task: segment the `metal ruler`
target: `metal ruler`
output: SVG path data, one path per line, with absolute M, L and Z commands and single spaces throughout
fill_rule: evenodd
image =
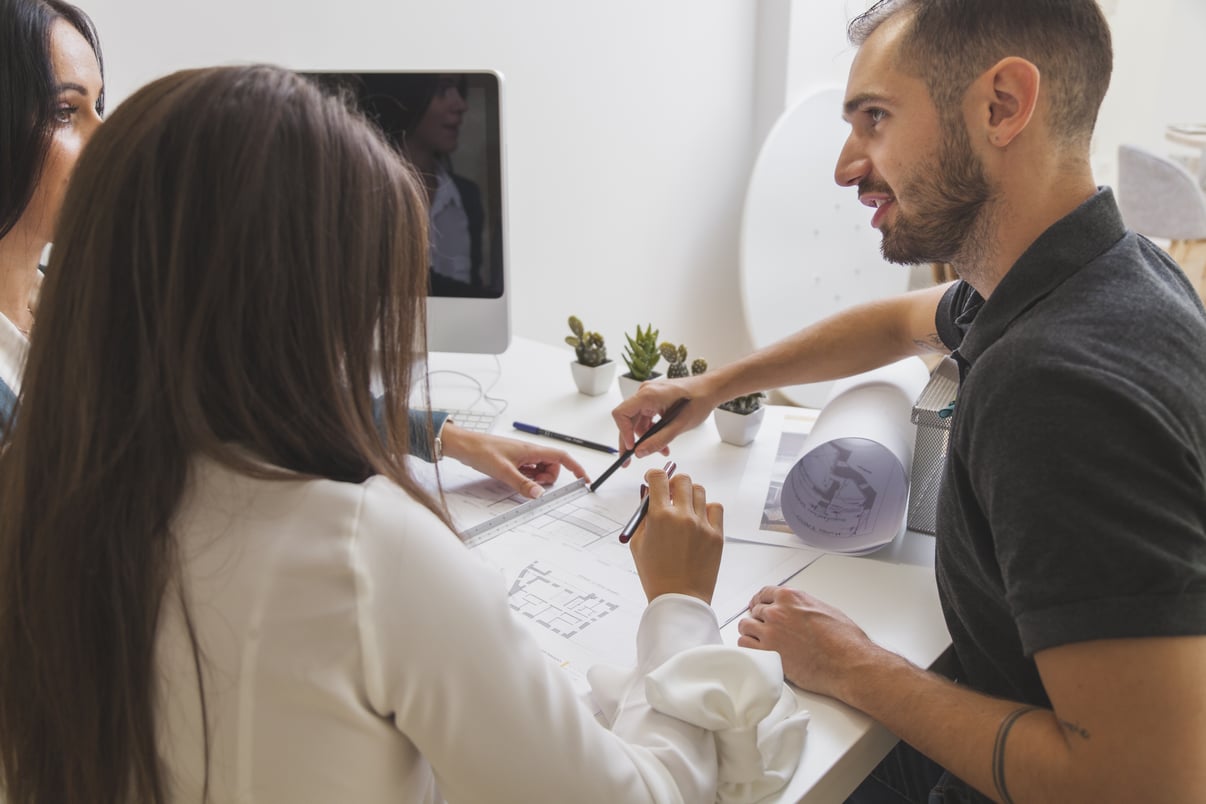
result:
M 511 529 L 541 515 L 545 509 L 591 493 L 587 481 L 578 478 L 575 482 L 549 492 L 538 498 L 523 503 L 501 514 L 461 532 L 463 543 L 470 548 L 476 547 L 501 535 Z

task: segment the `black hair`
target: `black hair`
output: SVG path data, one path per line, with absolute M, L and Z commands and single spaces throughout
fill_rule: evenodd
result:
M 387 136 L 400 149 L 404 149 L 406 136 L 416 128 L 434 98 L 448 87 L 456 88 L 464 98 L 467 91 L 467 82 L 464 76 L 423 73 L 408 74 L 404 73 L 384 74 L 362 74 L 357 88 L 360 104 L 365 113 Z
M 90 18 L 78 8 L 61 0 L 0 0 L 0 110 L 0 237 L 6 235 L 22 216 L 34 193 L 41 177 L 53 129 L 55 104 L 57 96 L 51 56 L 51 27 L 56 20 L 63 19 L 73 26 L 88 42 L 96 56 L 103 78 L 103 63 L 98 36 Z M 103 89 L 97 101 L 97 112 L 104 112 Z
M 1004 57 L 1019 56 L 1038 66 L 1048 92 L 1052 132 L 1067 141 L 1089 143 L 1099 109 L 1109 84 L 1113 55 L 1110 30 L 1096 0 L 880 0 L 848 25 L 850 43 L 861 46 L 883 22 L 899 13 L 911 15 L 900 52 L 901 67 L 923 79 L 940 111 L 947 114 L 956 108 L 968 86 L 977 76 Z

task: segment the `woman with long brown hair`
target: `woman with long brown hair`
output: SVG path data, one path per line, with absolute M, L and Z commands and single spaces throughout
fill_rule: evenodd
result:
M 640 663 L 612 730 L 602 727 L 509 611 L 501 579 L 467 554 L 438 505 L 418 487 L 406 469 L 411 355 L 421 353 L 427 253 L 422 187 L 381 137 L 342 102 L 289 71 L 266 67 L 233 67 L 175 73 L 134 93 L 96 134 L 77 166 L 65 202 L 11 440 L 0 458 L 0 772 L 8 804 L 36 802 L 292 801 L 704 801 L 716 797 L 717 748 L 709 731 L 649 705 L 641 676 L 720 637 L 710 605 L 723 541 L 720 510 L 690 478 L 649 472 L 651 514 L 632 541 L 634 560 L 650 602 L 637 635 Z M 385 387 L 383 429 L 373 420 L 373 375 Z M 756 652 L 760 661 L 780 680 L 776 654 Z

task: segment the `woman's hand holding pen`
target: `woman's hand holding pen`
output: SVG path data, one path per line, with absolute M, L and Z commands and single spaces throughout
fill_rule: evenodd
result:
M 694 596 L 710 604 L 716 583 L 723 546 L 723 507 L 718 503 L 707 503 L 705 488 L 692 482 L 688 475 L 679 474 L 670 479 L 664 470 L 650 469 L 644 477 L 649 488 L 649 512 L 629 544 L 647 598 L 650 602 L 662 594 L 676 593 Z

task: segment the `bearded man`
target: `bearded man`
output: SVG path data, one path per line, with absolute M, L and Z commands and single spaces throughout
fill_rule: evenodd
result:
M 1098 187 L 1090 169 L 1090 140 L 1113 64 L 1109 27 L 1094 0 L 881 0 L 848 28 L 856 51 L 843 107 L 851 129 L 834 174 L 870 208 L 886 260 L 904 264 L 948 262 L 960 278 L 955 282 L 846 310 L 719 370 L 684 380 L 649 383 L 612 412 L 626 448 L 677 398 L 691 399 L 674 421 L 642 445 L 637 458 L 662 449 L 722 401 L 757 390 L 847 376 L 932 350 L 953 356 L 961 377 L 938 506 L 935 566 L 940 599 L 959 665 L 952 682 L 875 645 L 842 613 L 804 592 L 769 586 L 754 596 L 738 644 L 780 652 L 788 678 L 803 688 L 835 697 L 879 720 L 904 741 L 854 794 L 851 801 L 1206 801 L 1206 495 L 1206 311 L 1181 269 L 1151 242 L 1125 228 L 1110 188 Z

